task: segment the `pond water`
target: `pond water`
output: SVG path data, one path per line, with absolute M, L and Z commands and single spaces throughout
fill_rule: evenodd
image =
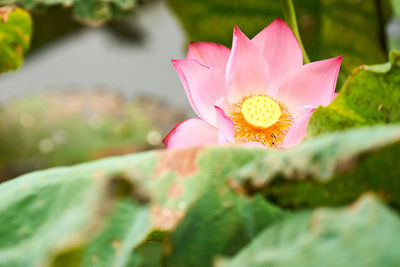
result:
M 130 19 L 129 23 L 134 23 L 144 34 L 143 42 L 133 43 L 121 42 L 104 28 L 86 28 L 53 43 L 41 50 L 26 58 L 25 64 L 16 72 L 7 73 L 0 76 L 0 102 L 4 102 L 17 97 L 57 89 L 92 88 L 101 88 L 109 90 L 116 90 L 129 97 L 138 95 L 149 94 L 175 107 L 182 109 L 190 114 L 190 108 L 183 88 L 170 60 L 184 57 L 185 47 L 185 37 L 182 29 L 164 1 L 159 1 L 140 8 L 136 14 Z

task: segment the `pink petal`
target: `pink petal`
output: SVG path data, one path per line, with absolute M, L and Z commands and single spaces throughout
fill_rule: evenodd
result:
M 303 62 L 301 48 L 296 38 L 291 30 L 282 19 L 277 18 L 268 26 L 254 37 L 252 41 L 263 54 L 268 64 L 270 72 L 270 81 L 268 85 L 268 90 L 271 91 L 271 95 L 275 96 L 277 91 L 287 75 L 295 71 L 301 67 Z
M 225 96 L 221 98 L 217 99 L 214 104 L 214 106 L 221 108 L 225 113 L 226 114 L 227 114 L 231 111 L 232 107 L 232 105 Z
M 200 119 L 196 118 L 191 118 L 193 119 L 188 119 L 182 122 L 173 128 L 169 134 L 164 138 L 163 143 L 169 148 L 182 148 L 201 145 L 214 144 L 218 144 L 218 130 L 214 127 Z
M 257 48 L 240 30 L 237 26 L 235 26 L 231 53 L 229 57 L 226 69 L 226 88 L 228 95 L 228 100 L 232 103 L 236 102 L 244 96 L 259 94 L 265 94 L 267 91 L 267 87 L 270 74 L 268 66 L 262 54 Z
M 189 46 L 186 59 L 194 59 L 205 65 L 213 67 L 218 69 L 225 70 L 226 64 L 228 60 L 230 52 L 230 49 L 223 45 L 207 42 L 190 42 Z
M 172 62 L 183 84 L 190 103 L 193 109 L 199 117 L 203 119 L 214 126 L 216 126 L 216 113 L 214 107 L 214 102 L 225 94 L 224 84 L 224 72 L 201 64 L 194 60 L 189 59 L 185 60 L 173 60 Z
M 289 147 L 298 145 L 303 139 L 306 134 L 307 130 L 307 126 L 310 118 L 315 109 L 313 108 L 308 108 L 307 107 L 300 109 L 300 110 L 293 124 L 289 129 L 283 142 L 282 147 Z
M 217 106 L 215 106 L 215 107 L 217 114 L 217 122 L 219 133 L 219 144 L 231 143 L 235 143 L 234 136 L 234 124 L 232 120 L 226 115 L 223 109 Z
M 316 106 L 330 104 L 335 88 L 342 57 L 337 57 L 326 60 L 314 62 L 303 66 L 297 71 L 291 74 L 283 83 L 278 92 L 277 99 L 287 106 L 292 115 L 296 116 L 301 106 L 309 105 Z

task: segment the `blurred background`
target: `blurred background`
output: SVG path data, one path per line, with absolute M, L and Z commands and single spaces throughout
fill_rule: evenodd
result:
M 162 139 L 174 126 L 185 118 L 194 116 L 179 79 L 169 60 L 184 58 L 189 41 L 211 41 L 231 46 L 233 26 L 237 25 L 251 38 L 277 17 L 282 17 L 279 0 L 264 1 L 252 0 L 108 0 L 55 1 L 0 0 L 0 5 L 17 5 L 29 11 L 33 21 L 31 42 L 23 64 L 18 71 L 0 74 L 0 182 L 31 171 L 50 167 L 68 165 L 114 155 L 120 155 L 163 147 Z M 364 64 L 377 64 L 387 61 L 389 49 L 400 48 L 399 0 L 294 0 L 301 36 L 307 52 L 313 61 L 343 55 L 344 59 L 340 74 L 337 90 L 341 87 L 354 67 Z

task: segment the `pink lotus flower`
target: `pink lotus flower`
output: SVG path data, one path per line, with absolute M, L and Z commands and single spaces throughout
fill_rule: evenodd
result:
M 335 96 L 334 91 L 342 57 L 333 58 L 303 65 L 302 52 L 298 42 L 291 30 L 279 17 L 251 40 L 242 33 L 238 27 L 234 27 L 232 50 L 220 44 L 201 42 L 190 43 L 186 59 L 172 61 L 185 89 L 188 98 L 193 109 L 199 117 L 186 120 L 177 125 L 164 139 L 164 144 L 169 148 L 180 148 L 198 145 L 234 143 L 238 144 L 280 148 L 293 146 L 299 144 L 306 134 L 306 128 L 311 115 L 319 105 L 328 105 Z

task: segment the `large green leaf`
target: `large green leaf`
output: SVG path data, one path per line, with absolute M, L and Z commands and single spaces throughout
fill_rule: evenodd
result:
M 312 60 L 319 60 L 344 55 L 340 76 L 341 82 L 345 79 L 354 67 L 364 64 L 373 64 L 382 62 L 386 60 L 386 55 L 382 38 L 384 21 L 381 17 L 381 9 L 376 5 L 381 4 L 374 0 L 366 0 L 361 3 L 350 0 L 295 0 L 294 2 L 298 16 L 300 31 L 305 47 Z M 170 5 L 181 21 L 188 35 L 189 41 L 210 41 L 224 44 L 230 47 L 234 25 L 238 25 L 250 38 L 264 28 L 274 19 L 282 16 L 280 8 L 280 1 L 276 0 L 270 1 L 262 1 L 252 0 L 248 1 L 234 0 L 205 0 L 201 1 L 191 0 L 169 0 Z
M 262 232 L 252 243 L 231 260 L 223 262 L 217 266 L 236 267 L 248 266 L 252 267 L 271 266 L 325 266 L 329 267 L 340 266 L 362 267 L 367 266 L 400 266 L 400 258 L 398 252 L 397 241 L 400 237 L 400 219 L 398 215 L 386 207 L 377 199 L 370 195 L 366 195 L 349 207 L 338 209 L 321 208 L 311 212 L 297 212 Z
M 210 266 L 216 255 L 233 256 L 263 230 L 289 215 L 260 196 L 259 191 L 278 204 L 297 207 L 324 204 L 334 205 L 350 203 L 366 191 L 376 191 L 386 201 L 396 206 L 400 201 L 397 162 L 399 157 L 400 125 L 357 130 L 315 139 L 296 148 L 280 151 L 227 146 L 194 148 L 179 150 L 155 151 L 107 159 L 70 167 L 37 172 L 23 176 L 0 185 L 0 266 L 158 266 L 162 263 L 168 266 Z M 342 181 L 334 186 L 328 186 L 331 180 Z
M 250 199 L 235 192 L 226 187 L 225 178 L 233 166 L 240 166 L 265 151 L 234 148 L 218 148 L 212 149 L 195 148 L 179 151 L 153 152 L 109 159 L 71 167 L 33 173 L 10 181 L 0 185 L 0 233 L 2 237 L 0 244 L 0 266 L 143 266 L 147 264 L 158 264 L 163 252 L 166 264 L 177 266 L 195 265 L 197 261 L 203 265 L 209 265 L 216 254 L 233 255 L 265 226 L 280 218 L 282 212 L 260 197 Z M 216 157 L 224 160 L 215 161 Z
M 215 176 L 209 176 L 216 181 L 210 181 L 212 185 L 208 185 L 206 190 L 192 205 L 182 222 L 170 235 L 170 252 L 166 257 L 166 266 L 210 266 L 213 258 L 218 254 L 229 255 L 233 255 L 245 244 L 251 241 L 254 236 L 263 228 L 280 219 L 283 213 L 277 208 L 267 203 L 260 195 L 251 200 L 234 192 L 227 189 L 225 185 L 215 185 L 225 181 L 225 177 L 220 177 L 217 171 Z
M 30 42 L 32 27 L 32 22 L 29 13 L 19 8 L 7 6 L 0 8 L 0 73 L 17 69 L 22 65 L 24 53 L 28 50 Z
M 136 238 L 131 238 L 126 246 L 133 246 L 146 235 L 150 212 L 147 204 L 146 191 L 145 187 L 138 188 L 133 181 L 114 173 L 116 164 L 115 160 L 107 160 L 100 165 L 104 168 L 104 173 L 95 163 L 80 167 L 67 169 L 58 169 L 42 172 L 38 172 L 0 185 L 0 205 L 1 221 L 0 232 L 2 237 L 0 243 L 0 266 L 51 266 L 77 266 L 90 252 L 92 261 L 102 260 L 103 266 L 111 266 L 116 259 L 116 250 L 122 249 L 122 235 L 135 231 Z M 95 246 L 88 245 L 96 232 L 102 229 L 107 229 L 108 235 L 112 234 L 112 241 L 103 236 L 96 237 L 97 245 L 103 245 L 101 249 Z M 147 171 L 151 166 L 151 162 L 137 167 L 139 171 Z M 125 215 L 123 223 L 115 222 L 120 217 Z M 113 223 L 111 230 L 108 225 L 109 217 Z M 119 256 L 131 255 L 130 250 Z M 134 197 L 129 196 L 131 192 L 135 192 Z M 132 159 L 129 163 L 134 163 L 136 159 Z M 143 180 L 140 185 L 145 185 Z M 111 257 L 106 253 L 112 253 Z
M 231 176 L 241 182 L 236 185 L 242 191 L 246 191 L 250 193 L 257 193 L 262 192 L 266 197 L 280 206 L 296 208 L 324 205 L 342 205 L 350 203 L 363 193 L 369 191 L 375 192 L 396 208 L 400 209 L 400 181 L 398 161 L 400 157 L 400 128 L 398 124 L 391 126 L 379 126 L 348 131 L 322 136 L 304 143 L 297 147 L 282 151 L 271 151 L 263 158 L 253 161 L 243 168 L 233 172 Z
M 116 19 L 125 17 L 128 15 L 132 14 L 136 6 L 140 2 L 137 0 L 79 0 L 75 1 L 65 0 L 0 0 L 0 5 L 8 5 L 15 4 L 23 7 L 29 10 L 34 10 L 41 9 L 44 7 L 64 5 L 62 6 L 72 6 L 74 17 L 82 22 L 90 24 L 99 24 L 112 19 Z
M 308 126 L 308 134 L 312 136 L 318 135 L 322 133 L 342 130 L 348 128 L 377 124 L 383 124 L 400 122 L 400 51 L 392 51 L 390 55 L 390 62 L 381 65 L 365 66 L 358 67 L 349 78 L 337 97 L 328 107 L 319 107 L 312 116 Z

